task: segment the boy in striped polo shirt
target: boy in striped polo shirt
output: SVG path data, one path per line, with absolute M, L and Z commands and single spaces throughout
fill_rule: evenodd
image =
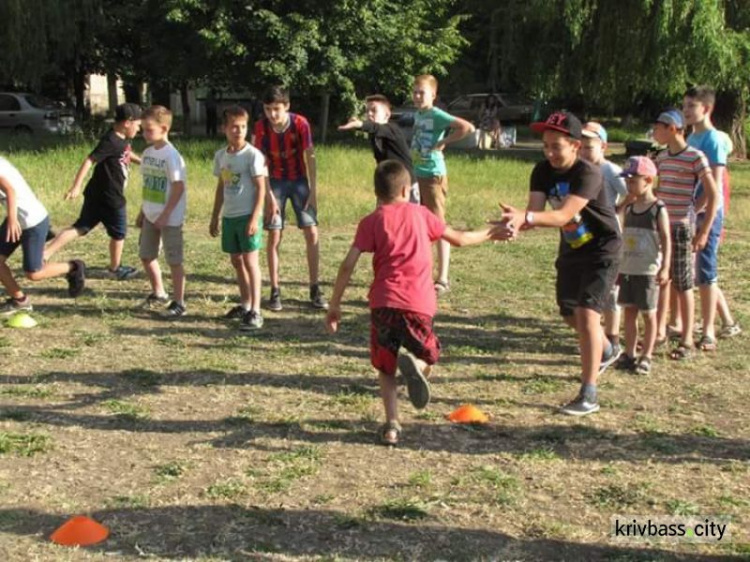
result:
M 692 252 L 705 248 L 711 227 L 717 212 L 718 201 L 716 184 L 705 156 L 699 151 L 687 145 L 684 134 L 685 120 L 681 111 L 673 109 L 661 113 L 654 124 L 654 141 L 667 146 L 667 150 L 660 154 L 657 160 L 659 184 L 656 196 L 665 203 L 670 220 L 670 231 L 672 242 L 672 261 L 670 270 L 671 288 L 676 294 L 676 301 L 681 313 L 682 325 L 680 344 L 671 352 L 671 358 L 677 360 L 690 358 L 693 349 L 694 299 L 693 289 L 694 281 Z M 666 338 L 666 326 L 669 301 L 669 291 L 665 290 L 660 292 L 658 308 L 658 339 Z M 706 208 L 706 217 L 699 229 L 695 232 L 695 209 Z M 699 181 L 704 184 L 704 193 L 695 201 L 696 187 Z
M 267 252 L 271 285 L 271 293 L 268 305 L 269 309 L 277 311 L 282 309 L 279 275 L 279 250 L 284 226 L 287 200 L 291 200 L 298 226 L 305 236 L 310 288 L 310 300 L 313 307 L 326 310 L 329 305 L 319 289 L 319 242 L 317 226 L 317 190 L 315 156 L 310 125 L 305 117 L 289 112 L 290 100 L 288 91 L 280 86 L 273 86 L 263 96 L 263 106 L 265 117 L 257 121 L 254 128 L 253 143 L 266 157 L 271 188 L 267 200 L 265 227 L 269 234 Z

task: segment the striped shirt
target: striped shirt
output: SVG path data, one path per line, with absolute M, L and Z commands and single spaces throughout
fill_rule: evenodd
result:
M 267 118 L 263 118 L 257 121 L 254 128 L 254 146 L 263 152 L 266 157 L 270 178 L 281 180 L 296 180 L 308 177 L 304 157 L 305 150 L 312 147 L 312 138 L 311 129 L 306 118 L 297 114 L 289 113 L 289 124 L 283 132 L 275 132 Z
M 665 203 L 670 219 L 670 224 L 681 223 L 692 223 L 695 218 L 694 201 L 696 188 L 699 178 L 710 170 L 708 162 L 702 152 L 688 146 L 682 151 L 676 154 L 671 154 L 666 150 L 657 157 L 659 184 L 655 195 Z

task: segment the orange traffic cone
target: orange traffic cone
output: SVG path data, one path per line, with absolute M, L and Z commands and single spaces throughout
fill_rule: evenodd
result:
M 465 404 L 455 410 L 447 415 L 447 419 L 455 423 L 487 423 L 489 420 L 489 416 L 473 405 Z
M 79 515 L 71 518 L 53 532 L 50 538 L 55 543 L 66 546 L 86 546 L 95 544 L 105 540 L 109 536 L 109 531 L 106 527 L 87 517 Z

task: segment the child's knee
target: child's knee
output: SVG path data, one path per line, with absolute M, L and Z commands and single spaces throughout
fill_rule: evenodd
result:
M 43 279 L 42 271 L 40 270 L 36 270 L 38 271 L 25 271 L 24 274 L 27 280 L 34 281 L 34 282 Z

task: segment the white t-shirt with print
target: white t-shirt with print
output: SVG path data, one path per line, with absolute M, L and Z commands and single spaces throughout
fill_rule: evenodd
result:
M 253 182 L 253 177 L 268 176 L 268 170 L 263 153 L 248 143 L 237 153 L 228 152 L 227 146 L 215 153 L 213 174 L 222 181 L 224 195 L 223 216 L 227 218 L 241 217 L 252 214 L 257 198 L 257 191 Z
M 180 181 L 186 183 L 186 167 L 183 159 L 172 143 L 168 143 L 160 149 L 150 146 L 142 153 L 141 171 L 143 176 L 143 196 L 142 209 L 145 217 L 151 222 L 155 222 L 164 209 L 172 191 L 172 183 Z M 167 223 L 168 226 L 179 226 L 183 224 L 186 212 L 186 186 L 177 204 L 171 213 Z
M 0 156 L 0 176 L 14 189 L 17 211 L 17 217 L 22 230 L 34 227 L 43 221 L 48 215 L 47 210 L 34 194 L 30 187 L 21 174 L 9 161 Z M 7 209 L 7 196 L 5 192 L 0 189 L 0 201 Z

